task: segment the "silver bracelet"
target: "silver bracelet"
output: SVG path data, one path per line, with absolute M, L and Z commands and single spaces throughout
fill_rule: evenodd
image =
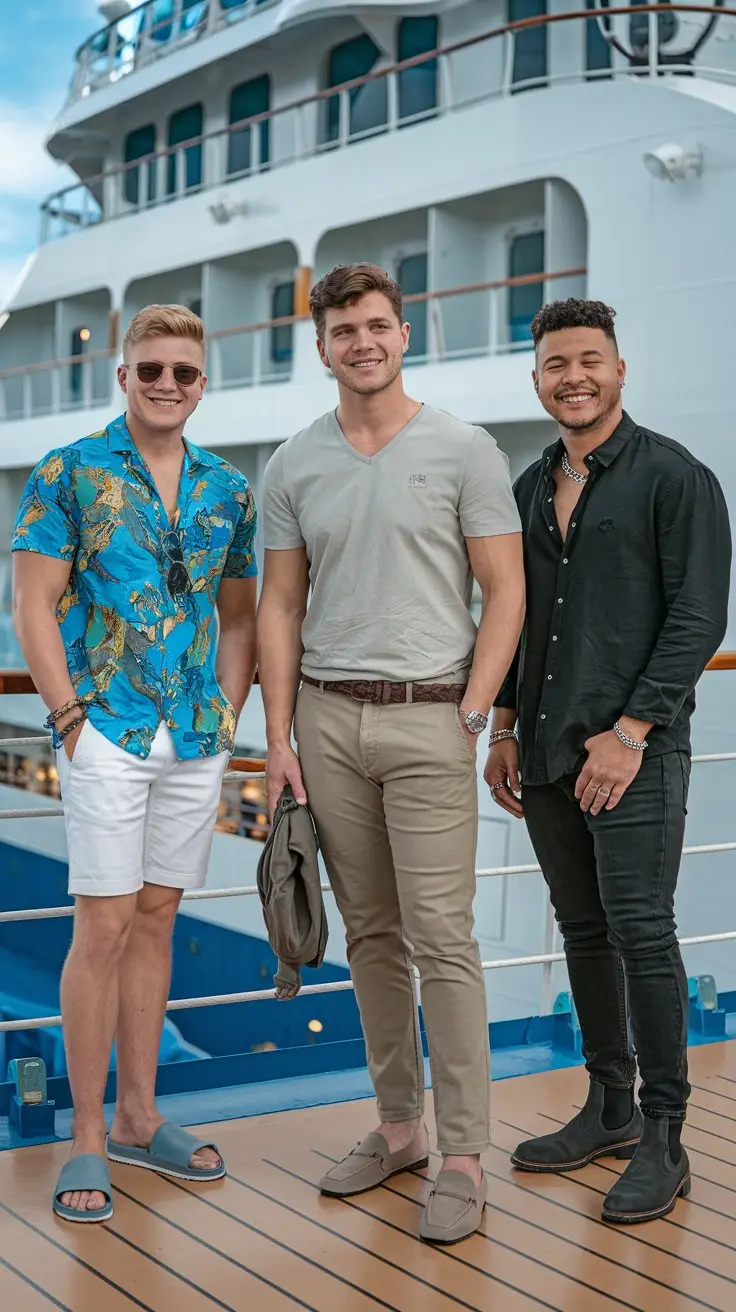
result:
M 516 739 L 516 732 L 512 729 L 506 729 L 491 732 L 489 739 L 489 745 L 492 746 L 499 742 L 512 739 Z
M 642 752 L 647 748 L 648 744 L 647 740 L 641 741 L 637 741 L 623 731 L 618 720 L 614 725 L 614 731 L 621 742 L 627 747 L 638 752 Z

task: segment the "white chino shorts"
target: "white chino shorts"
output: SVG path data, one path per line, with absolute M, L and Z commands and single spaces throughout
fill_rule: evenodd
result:
M 205 882 L 224 772 L 231 756 L 227 751 L 212 757 L 178 761 L 169 729 L 161 722 L 147 759 L 142 759 L 113 744 L 86 719 L 70 762 L 62 743 L 56 754 L 65 818 L 69 867 L 69 895 L 117 896 L 138 892 L 145 882 L 187 890 L 201 887 Z

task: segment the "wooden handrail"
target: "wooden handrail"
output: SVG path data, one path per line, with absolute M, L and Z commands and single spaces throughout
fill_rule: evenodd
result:
M 296 99 L 258 114 L 150 153 L 135 160 L 122 163 L 53 194 L 44 203 L 42 208 L 80 186 L 90 187 L 95 184 L 146 165 L 156 160 L 259 124 L 357 89 L 380 79 L 402 73 L 442 57 L 450 56 L 489 40 L 551 24 L 570 21 L 596 21 L 597 10 L 583 9 L 562 13 L 544 14 L 514 21 L 380 68 L 362 76 Z M 652 13 L 694 13 L 700 16 L 736 17 L 736 8 L 674 3 L 611 7 L 599 12 L 604 18 Z
M 20 669 L 0 670 L 0 694 L 31 694 L 36 692 L 35 686 L 28 671 Z M 719 651 L 706 666 L 707 671 L 736 670 L 736 651 Z M 257 671 L 254 683 L 259 683 Z M 232 768 L 242 768 L 233 764 Z
M 556 271 L 541 271 L 536 273 L 449 288 L 438 289 L 421 293 L 408 294 L 403 298 L 406 305 L 445 299 L 450 297 L 497 290 L 586 275 L 588 269 L 584 266 Z M 77 356 L 32 363 L 26 366 L 15 366 L 0 371 L 0 380 L 101 359 L 112 358 L 119 353 L 115 350 L 106 349 Z M 215 341 L 234 336 L 275 329 L 307 321 L 310 317 L 308 313 L 280 317 L 269 320 L 212 330 L 208 335 L 208 341 Z
M 119 354 L 115 349 L 107 348 L 88 352 L 79 355 L 59 358 L 48 361 L 34 362 L 30 364 L 10 367 L 6 369 L 0 370 L 0 379 L 45 371 L 51 368 L 69 366 L 91 362 L 101 359 L 107 359 Z

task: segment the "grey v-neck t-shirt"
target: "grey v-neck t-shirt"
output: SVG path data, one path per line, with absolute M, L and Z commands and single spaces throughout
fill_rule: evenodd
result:
M 311 592 L 303 632 L 302 673 L 325 681 L 356 678 L 413 681 L 440 679 L 470 665 L 477 631 L 469 610 L 473 579 L 465 539 L 517 533 L 522 530 L 505 455 L 486 431 L 426 405 L 376 456 L 363 456 L 346 440 L 333 410 L 283 443 L 270 459 L 265 472 L 261 497 L 265 549 L 275 551 L 307 548 Z

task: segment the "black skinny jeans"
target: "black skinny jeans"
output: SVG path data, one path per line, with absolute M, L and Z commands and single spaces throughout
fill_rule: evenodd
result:
M 614 810 L 583 814 L 574 795 L 576 776 L 566 776 L 553 784 L 524 786 L 523 804 L 529 834 L 547 883 L 564 942 L 571 987 L 581 1027 L 587 1071 L 600 1083 L 619 1089 L 633 1086 L 636 1069 L 627 1026 L 627 997 L 641 1079 L 640 1103 L 644 1115 L 683 1120 L 690 1091 L 687 1075 L 688 988 L 674 921 L 674 898 L 683 843 L 691 758 L 685 753 L 673 752 L 644 760 L 638 775 Z

